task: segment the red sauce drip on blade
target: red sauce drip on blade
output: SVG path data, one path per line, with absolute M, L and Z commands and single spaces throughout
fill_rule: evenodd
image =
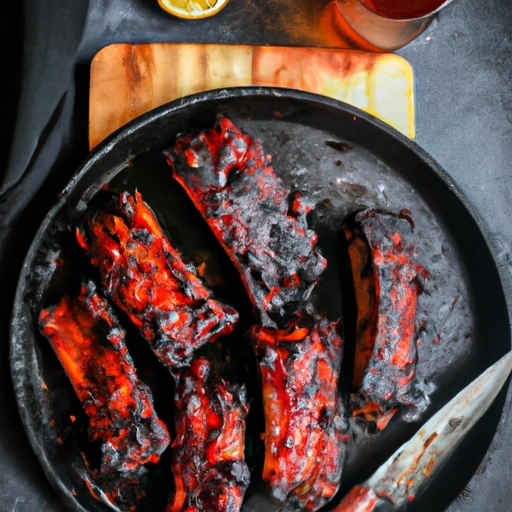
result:
M 340 505 L 338 505 L 332 512 L 372 512 L 375 508 L 378 502 L 378 497 L 372 489 L 367 488 L 360 486 L 355 486 L 345 498 Z

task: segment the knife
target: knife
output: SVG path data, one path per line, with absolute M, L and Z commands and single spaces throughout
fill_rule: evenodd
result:
M 429 420 L 412 438 L 398 449 L 369 479 L 353 488 L 341 503 L 332 512 L 371 512 L 383 505 L 391 506 L 391 510 L 397 510 L 414 500 L 415 495 L 437 469 L 442 466 L 469 431 L 488 409 L 503 386 L 512 369 L 512 351 L 504 356 L 458 394 Z

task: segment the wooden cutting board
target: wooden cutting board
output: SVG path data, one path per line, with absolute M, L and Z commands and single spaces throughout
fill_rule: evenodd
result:
M 94 57 L 91 68 L 89 126 L 89 143 L 91 149 L 118 128 L 144 112 L 170 101 L 193 93 L 225 87 L 255 85 L 281 86 L 303 90 L 339 99 L 375 115 L 411 138 L 415 136 L 414 113 L 414 85 L 412 68 L 406 60 L 395 54 L 371 53 L 353 50 L 239 45 L 154 43 L 150 44 L 116 44 L 105 47 Z

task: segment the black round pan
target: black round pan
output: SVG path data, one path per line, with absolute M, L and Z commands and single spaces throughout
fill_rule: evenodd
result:
M 477 216 L 445 171 L 414 143 L 385 124 L 358 109 L 327 98 L 287 89 L 239 88 L 214 91 L 187 97 L 151 111 L 117 131 L 89 155 L 41 226 L 28 252 L 19 281 L 12 319 L 12 372 L 18 405 L 31 444 L 51 482 L 71 511 L 105 511 L 108 507 L 93 499 L 78 475 L 85 470 L 81 451 L 93 460 L 98 448 L 87 441 L 87 421 L 64 373 L 46 340 L 37 331 L 37 317 L 40 309 L 62 295 L 78 271 L 90 272 L 74 241 L 72 231 L 92 196 L 107 182 L 114 191 L 138 189 L 155 212 L 185 260 L 197 263 L 206 253 L 227 286 L 213 290 L 224 299 L 246 307 L 234 269 L 179 186 L 173 180 L 163 154 L 181 132 L 212 127 L 218 114 L 223 112 L 245 131 L 262 140 L 265 152 L 272 154 L 275 171 L 293 188 L 301 191 L 315 206 L 311 221 L 319 236 L 319 244 L 328 261 L 328 269 L 316 289 L 316 306 L 332 317 L 344 316 L 346 346 L 353 344 L 353 326 L 344 272 L 341 221 L 351 212 L 369 206 L 392 210 L 410 209 L 420 241 L 420 262 L 431 274 L 419 304 L 420 334 L 418 376 L 433 388 L 431 405 L 417 423 L 409 424 L 397 418 L 378 436 L 356 435 L 350 443 L 342 484 L 336 503 L 353 484 L 369 476 L 392 452 L 418 429 L 419 425 L 458 391 L 510 349 L 510 322 L 500 278 Z M 504 392 L 495 404 L 410 509 L 418 511 L 443 510 L 455 499 L 476 470 L 498 425 Z M 137 369 L 153 390 L 157 411 L 167 424 L 172 425 L 173 382 L 131 328 L 127 325 L 129 344 Z M 261 462 L 261 416 L 256 375 L 248 377 L 253 409 L 248 418 L 247 460 L 253 469 L 253 483 L 247 492 L 246 511 L 269 511 L 278 509 L 267 500 L 257 480 Z M 173 490 L 169 449 L 151 470 L 146 499 L 141 502 L 140 511 L 162 511 Z M 56 275 L 54 260 L 58 257 L 70 262 L 64 275 Z M 252 350 L 240 340 L 240 352 L 251 365 Z M 341 373 L 350 372 L 350 359 L 345 359 Z

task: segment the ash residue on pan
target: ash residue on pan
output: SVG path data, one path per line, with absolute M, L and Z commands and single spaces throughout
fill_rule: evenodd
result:
M 422 197 L 403 176 L 351 141 L 338 139 L 329 132 L 284 119 L 261 120 L 230 116 L 239 127 L 262 141 L 265 152 L 273 156 L 273 166 L 277 174 L 315 206 L 309 220 L 319 236 L 319 245 L 329 265 L 315 292 L 315 302 L 318 309 L 332 318 L 344 317 L 347 352 L 342 368 L 350 366 L 350 349 L 354 333 L 350 290 L 341 225 L 348 213 L 368 207 L 397 211 L 408 208 L 414 220 L 419 255 L 418 261 L 431 275 L 419 300 L 418 378 L 435 387 L 431 406 L 425 417 L 445 403 L 462 384 L 472 378 L 477 359 L 484 349 L 476 344 L 477 339 L 470 285 L 463 261 L 446 229 Z M 260 386 L 253 351 L 242 335 L 253 322 L 251 307 L 237 272 L 183 191 L 174 181 L 159 147 L 137 157 L 113 179 L 110 185 L 113 190 L 133 192 L 136 187 L 155 212 L 173 243 L 187 263 L 206 264 L 205 280 L 217 297 L 233 305 L 241 313 L 241 320 L 234 334 L 201 352 L 211 357 L 231 357 L 237 374 L 242 375 L 247 385 L 251 408 L 247 426 L 247 459 L 253 473 L 253 482 L 247 494 L 247 511 L 273 510 L 259 490 L 258 474 L 261 470 L 263 448 L 260 436 L 263 423 Z M 103 510 L 69 469 L 74 466 L 84 468 L 81 451 L 95 464 L 98 458 L 97 449 L 87 439 L 87 420 L 61 367 L 48 344 L 37 332 L 35 321 L 39 310 L 76 284 L 77 269 L 95 277 L 95 272 L 75 245 L 73 230 L 66 227 L 67 218 L 61 217 L 58 225 L 50 226 L 41 237 L 24 297 L 29 313 L 23 320 L 25 326 L 20 330 L 33 348 L 35 372 L 32 384 L 45 402 L 33 404 L 32 408 L 42 414 L 41 427 L 52 453 L 51 462 L 59 479 L 80 494 L 80 501 L 91 510 Z M 367 436 L 363 430 L 354 430 L 354 442 L 349 445 L 342 490 L 372 473 L 391 453 L 417 429 L 417 425 L 407 425 L 397 417 L 393 419 L 385 431 L 375 436 Z M 128 333 L 127 342 L 140 376 L 152 389 L 158 414 L 172 430 L 173 381 L 120 310 L 119 317 Z M 169 449 L 158 464 L 151 468 L 147 482 L 147 498 L 141 501 L 141 510 L 162 510 L 172 490 Z M 163 147 L 170 147 L 174 140 L 168 139 Z

